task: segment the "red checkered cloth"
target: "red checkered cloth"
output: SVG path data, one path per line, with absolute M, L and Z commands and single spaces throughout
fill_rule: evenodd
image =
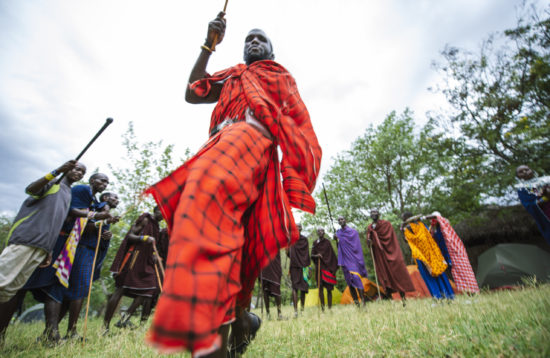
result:
M 296 241 L 299 236 L 290 208 L 294 207 L 314 213 L 315 203 L 311 195 L 315 185 L 321 158 L 321 151 L 311 124 L 307 110 L 300 98 L 293 78 L 283 67 L 272 61 L 258 61 L 249 66 L 238 65 L 193 83 L 190 88 L 201 97 L 208 94 L 212 82 L 225 81 L 211 120 L 211 129 L 227 118 L 238 120 L 211 137 L 198 153 L 170 175 L 147 190 L 157 201 L 170 230 L 170 240 L 165 280 L 148 341 L 165 351 L 189 349 L 197 356 L 216 350 L 220 343 L 218 330 L 221 325 L 234 319 L 234 305 L 248 306 L 255 281 L 261 269 L 283 248 Z M 247 108 L 251 109 L 254 116 L 274 135 L 274 141 L 263 136 L 259 130 L 244 121 Z M 277 145 L 281 147 L 283 157 L 279 165 Z
M 480 291 L 473 271 L 467 255 L 466 250 L 462 241 L 456 233 L 447 219 L 440 216 L 435 216 L 440 226 L 441 231 L 445 240 L 452 264 L 451 268 L 451 272 L 458 290 L 475 293 Z

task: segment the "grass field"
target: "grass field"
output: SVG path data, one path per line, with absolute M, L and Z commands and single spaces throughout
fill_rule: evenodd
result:
M 264 319 L 262 328 L 244 356 L 249 357 L 427 357 L 550 357 L 550 284 L 518 290 L 487 293 L 471 297 L 459 296 L 452 302 L 437 303 L 430 299 L 409 300 L 406 307 L 395 301 L 372 302 L 359 309 L 351 305 L 337 305 L 329 312 L 321 313 L 317 307 L 306 308 L 305 312 L 296 319 L 292 318 L 293 309 L 289 306 L 283 307 L 283 313 L 288 319 L 281 321 Z M 15 324 L 9 328 L 4 346 L 0 351 L 0 357 L 109 357 L 128 358 L 157 356 L 156 352 L 144 344 L 145 326 L 132 330 L 120 330 L 113 328 L 113 336 L 101 337 L 101 319 L 93 318 L 88 325 L 88 340 L 84 346 L 80 342 L 68 341 L 54 348 L 46 347 L 36 341 L 43 328 L 43 324 Z M 66 324 L 65 320 L 61 326 L 64 331 Z M 178 356 L 190 357 L 189 353 Z

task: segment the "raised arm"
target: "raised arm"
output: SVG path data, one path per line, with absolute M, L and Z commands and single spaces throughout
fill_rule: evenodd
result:
M 43 188 L 52 180 L 58 175 L 66 172 L 74 168 L 76 164 L 76 160 L 71 160 L 61 165 L 61 166 L 45 176 L 35 181 L 28 185 L 25 191 L 28 195 L 38 195 Z
M 221 11 L 216 18 L 209 23 L 207 37 L 203 46 L 201 46 L 201 51 L 197 60 L 191 72 L 189 79 L 189 84 L 187 87 L 185 98 L 188 103 L 196 104 L 205 103 L 213 103 L 218 101 L 223 85 L 223 83 L 213 83 L 210 91 L 207 96 L 203 97 L 197 96 L 188 86 L 196 81 L 205 78 L 207 65 L 212 51 L 211 49 L 215 39 L 217 39 L 216 44 L 221 43 L 225 33 L 226 21 L 224 17 L 225 13 Z

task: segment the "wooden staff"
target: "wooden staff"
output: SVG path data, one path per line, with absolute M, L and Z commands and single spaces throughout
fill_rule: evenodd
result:
M 160 290 L 161 294 L 163 291 L 162 286 L 162 282 L 160 278 L 159 273 L 157 266 L 157 264 L 161 264 L 157 261 L 158 262 L 154 264 L 154 268 L 156 273 L 156 275 Z M 158 259 L 158 254 L 157 257 Z
M 211 51 L 215 51 L 215 49 L 218 39 L 218 34 L 215 34 L 211 47 Z M 228 0 L 226 0 L 225 3 L 223 10 L 224 15 L 225 15 L 228 2 Z
M 156 242 L 153 242 L 153 247 L 155 255 L 157 255 L 157 257 L 160 261 L 161 258 L 159 254 L 156 246 Z M 162 273 L 162 277 L 164 278 L 165 276 L 165 272 L 163 267 L 161 263 L 159 261 L 159 266 Z
M 320 268 L 321 262 L 321 257 L 318 257 L 318 273 L 317 278 L 318 288 L 319 300 L 321 301 L 320 298 L 321 294 L 323 294 L 324 295 L 322 291 L 321 284 L 321 272 Z M 321 302 L 319 302 L 320 303 L 319 307 L 321 307 Z
M 92 267 L 90 279 L 89 290 L 88 292 L 86 308 L 84 325 L 83 332 L 83 336 L 82 345 L 84 345 L 86 340 L 85 340 L 87 328 L 87 323 L 91 293 L 93 281 L 95 266 L 96 261 L 100 244 L 100 241 L 102 233 L 103 221 L 100 221 L 99 224 L 97 241 L 95 251 Z
M 378 281 L 376 269 L 376 266 L 374 257 L 372 248 L 372 244 L 370 248 L 371 256 L 373 261 L 373 265 L 375 272 L 375 278 L 377 289 L 378 295 L 378 299 L 380 299 L 380 291 Z

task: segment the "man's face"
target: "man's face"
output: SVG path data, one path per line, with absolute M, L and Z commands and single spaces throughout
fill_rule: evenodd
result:
M 274 57 L 271 43 L 264 32 L 258 29 L 253 29 L 255 30 L 251 30 L 245 39 L 244 52 L 244 62 L 248 65 L 256 61 L 270 59 L 271 61 Z
M 163 217 L 161 212 L 159 208 L 157 207 L 155 207 L 154 210 L 154 216 L 155 220 L 159 221 L 163 220 Z
M 90 187 L 91 185 L 93 191 L 97 193 L 100 193 L 104 191 L 107 187 L 109 183 L 109 180 L 107 176 L 103 174 L 98 174 L 95 178 L 90 180 Z
M 517 167 L 516 171 L 516 175 L 519 179 L 526 180 L 532 179 L 534 176 L 534 172 L 526 165 L 521 165 Z
M 117 207 L 119 203 L 119 198 L 117 194 L 112 194 L 107 197 L 107 200 L 106 200 L 110 208 L 113 209 Z
M 317 230 L 318 238 L 320 239 L 324 237 L 325 232 L 323 228 L 318 228 Z
M 75 167 L 68 172 L 67 175 L 68 181 L 72 183 L 76 182 L 82 179 L 84 176 L 86 172 L 86 168 L 84 164 L 80 163 L 76 163 Z
M 371 210 L 370 215 L 370 216 L 374 221 L 378 220 L 380 215 L 378 210 Z
M 346 225 L 346 221 L 344 217 L 342 216 L 341 215 L 338 219 L 338 224 L 342 227 L 344 227 Z

